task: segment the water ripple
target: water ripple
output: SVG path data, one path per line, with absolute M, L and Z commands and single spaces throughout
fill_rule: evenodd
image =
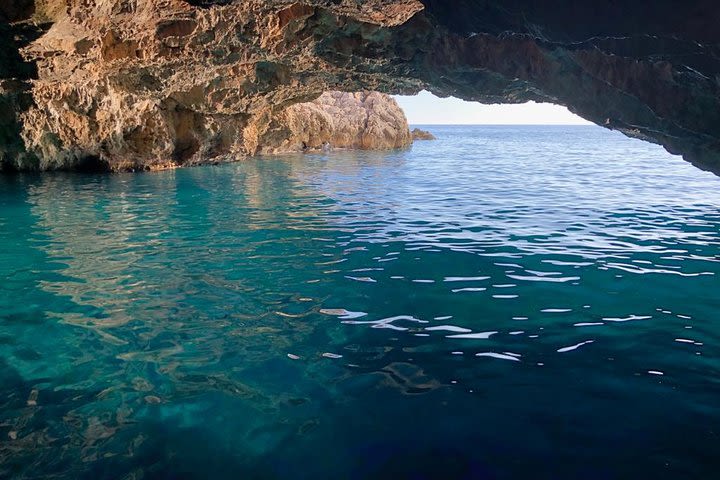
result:
M 716 407 L 720 383 L 717 275 L 720 271 L 720 179 L 651 146 L 600 129 L 526 128 L 523 135 L 504 127 L 439 127 L 441 140 L 403 152 L 348 152 L 251 160 L 231 165 L 135 175 L 93 176 L 56 175 L 0 177 L 0 438 L 0 478 L 26 464 L 22 477 L 109 478 L 221 478 L 232 472 L 245 477 L 376 478 L 375 464 L 389 471 L 409 464 L 399 446 L 413 444 L 419 458 L 468 460 L 468 475 L 524 479 L 534 472 L 502 470 L 521 464 L 570 469 L 556 478 L 575 478 L 596 465 L 600 476 L 619 478 L 692 478 L 695 466 L 720 458 L 716 434 L 707 426 L 720 423 Z M 678 450 L 694 460 L 689 467 L 670 454 Z M 640 473 L 614 472 L 638 464 Z M 464 476 L 445 469 L 434 477 Z M 508 451 L 523 462 L 503 462 Z M 324 462 L 308 462 L 323 450 Z M 489 452 L 480 464 L 476 452 Z

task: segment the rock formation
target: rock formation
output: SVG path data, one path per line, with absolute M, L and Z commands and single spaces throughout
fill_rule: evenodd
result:
M 425 141 L 436 140 L 436 137 L 431 133 L 427 131 L 417 128 L 412 130 L 411 134 L 413 141 Z
M 395 101 L 387 95 L 374 92 L 346 93 L 340 92 L 328 92 L 311 102 L 293 105 L 282 111 L 270 121 L 269 126 L 258 141 L 258 153 L 268 154 L 320 149 L 325 144 L 335 148 L 364 149 L 382 150 L 408 147 L 413 142 L 405 114 Z
M 0 55 L 0 166 L 19 169 L 84 168 L 135 169 L 189 164 L 257 153 L 273 130 L 276 118 L 290 105 L 312 101 L 326 91 L 376 91 L 410 94 L 425 88 L 437 94 L 488 103 L 515 103 L 529 100 L 555 102 L 600 125 L 660 144 L 702 167 L 720 172 L 720 9 L 713 0 L 634 2 L 598 2 L 594 0 L 485 0 L 87 0 L 16 0 L 0 5 L 0 38 L 4 47 Z

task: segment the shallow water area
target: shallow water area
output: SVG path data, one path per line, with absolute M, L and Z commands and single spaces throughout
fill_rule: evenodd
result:
M 720 271 L 720 179 L 652 146 L 597 127 L 455 127 L 426 127 L 439 138 L 400 152 L 340 152 L 254 159 L 235 164 L 138 174 L 96 175 L 45 174 L 0 178 L 0 478 L 438 478 L 539 479 L 712 478 L 720 466 L 720 328 L 717 290 Z

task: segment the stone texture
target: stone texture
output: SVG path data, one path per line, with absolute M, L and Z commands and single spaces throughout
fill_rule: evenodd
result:
M 412 130 L 411 134 L 413 141 L 427 141 L 436 140 L 436 138 L 433 134 L 428 131 L 423 130 L 418 128 Z
M 679 5 L 671 0 L 651 2 L 599 2 L 592 0 L 485 0 L 360 0 L 20 0 L 0 6 L 0 130 L 0 166 L 19 169 L 86 168 L 134 169 L 166 167 L 232 159 L 259 152 L 289 105 L 313 101 L 327 90 L 414 93 L 424 88 L 437 94 L 490 103 L 535 100 L 562 104 L 589 120 L 639 138 L 660 143 L 699 166 L 720 172 L 720 9 L 713 0 L 696 0 Z
M 270 126 L 262 137 L 258 139 L 259 148 L 258 153 L 269 154 L 321 149 L 325 143 L 332 148 L 385 150 L 407 147 L 413 142 L 405 114 L 392 97 L 375 92 L 344 93 L 340 92 L 326 92 L 314 101 L 290 106 L 270 122 Z

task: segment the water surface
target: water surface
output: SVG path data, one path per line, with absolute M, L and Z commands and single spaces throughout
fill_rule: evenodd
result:
M 254 159 L 237 164 L 153 173 L 90 176 L 58 174 L 0 177 L 0 478 L 295 478 L 538 479 L 713 478 L 720 467 L 720 335 L 718 284 L 720 261 L 720 180 L 657 148 L 596 127 L 433 127 L 438 139 L 402 152 L 347 152 Z

